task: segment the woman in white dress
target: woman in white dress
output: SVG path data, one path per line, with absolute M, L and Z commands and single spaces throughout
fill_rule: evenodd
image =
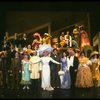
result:
M 37 63 L 42 62 L 42 66 L 43 64 L 42 69 L 42 86 L 40 86 L 44 89 L 42 90 L 53 90 L 52 86 L 51 88 L 50 79 L 50 67 L 49 63 L 50 61 L 57 64 L 61 64 L 60 63 L 52 59 L 49 55 L 49 54 L 51 50 L 50 51 L 51 47 L 50 48 L 46 48 L 50 46 L 45 45 L 45 49 L 43 50 L 42 48 L 43 52 L 43 57 L 41 57 L 38 61 L 34 62 L 32 62 L 33 64 Z M 40 51 L 41 51 L 41 50 L 40 49 Z

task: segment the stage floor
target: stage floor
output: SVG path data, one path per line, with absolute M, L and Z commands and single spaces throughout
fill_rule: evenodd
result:
M 10 98 L 12 99 L 17 98 L 22 99 L 26 99 L 41 98 L 39 99 L 48 98 L 64 98 L 62 99 L 67 98 L 96 98 L 96 99 L 100 98 L 100 88 L 96 87 L 92 87 L 94 88 L 81 88 L 83 89 L 79 88 L 81 89 L 76 88 L 70 89 L 60 89 L 58 88 L 52 91 L 41 90 L 41 88 L 37 93 L 32 91 L 31 89 L 27 90 L 23 90 L 22 88 L 18 89 L 13 89 L 7 88 L 3 89 L 5 88 L 0 88 L 0 98 L 4 99 L 6 98 Z

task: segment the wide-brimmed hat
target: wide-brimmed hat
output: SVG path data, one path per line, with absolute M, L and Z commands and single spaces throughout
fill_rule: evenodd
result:
M 35 37 L 37 36 L 40 37 L 40 33 L 37 33 L 37 32 L 32 35 Z
M 93 51 L 90 56 L 90 58 L 95 55 L 99 55 L 99 52 L 95 51 Z
M 83 28 L 85 26 L 81 25 L 80 24 L 79 28 Z
M 45 37 L 46 36 L 50 35 L 48 33 L 44 33 Z
M 76 48 L 75 51 L 79 51 L 80 53 L 80 49 L 78 48 Z
M 48 44 L 44 43 L 44 44 L 39 45 L 39 47 L 37 51 L 38 51 L 40 55 L 42 55 L 44 51 L 48 51 L 49 53 L 52 52 L 53 48 Z

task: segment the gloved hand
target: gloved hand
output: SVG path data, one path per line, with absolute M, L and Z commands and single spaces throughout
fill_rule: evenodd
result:
M 24 74 L 24 71 L 21 72 Z
M 94 69 L 97 70 L 98 70 L 98 68 L 98 67 Z
M 19 70 L 19 73 L 21 73 L 21 70 Z

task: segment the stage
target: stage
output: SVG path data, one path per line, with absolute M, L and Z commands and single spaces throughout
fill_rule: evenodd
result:
M 8 88 L 10 89 L 6 88 L 6 89 L 1 88 L 0 91 L 0 98 L 3 99 L 17 99 L 15 98 L 22 99 L 30 99 L 37 98 L 35 99 L 41 98 L 39 99 L 48 98 L 53 98 L 51 99 L 58 98 L 64 98 L 62 99 L 67 98 L 71 98 L 69 99 L 74 98 L 72 99 L 76 98 L 74 99 L 79 98 L 86 98 L 84 99 L 88 98 L 91 99 L 89 98 L 94 98 L 99 99 L 100 97 L 100 88 L 96 87 L 90 88 L 83 88 L 77 89 L 79 88 L 69 89 L 60 89 L 58 88 L 52 91 L 48 91 L 40 89 L 39 90 L 37 93 L 31 90 L 32 89 L 27 90 L 23 90 L 21 86 L 20 89 L 12 89 Z

